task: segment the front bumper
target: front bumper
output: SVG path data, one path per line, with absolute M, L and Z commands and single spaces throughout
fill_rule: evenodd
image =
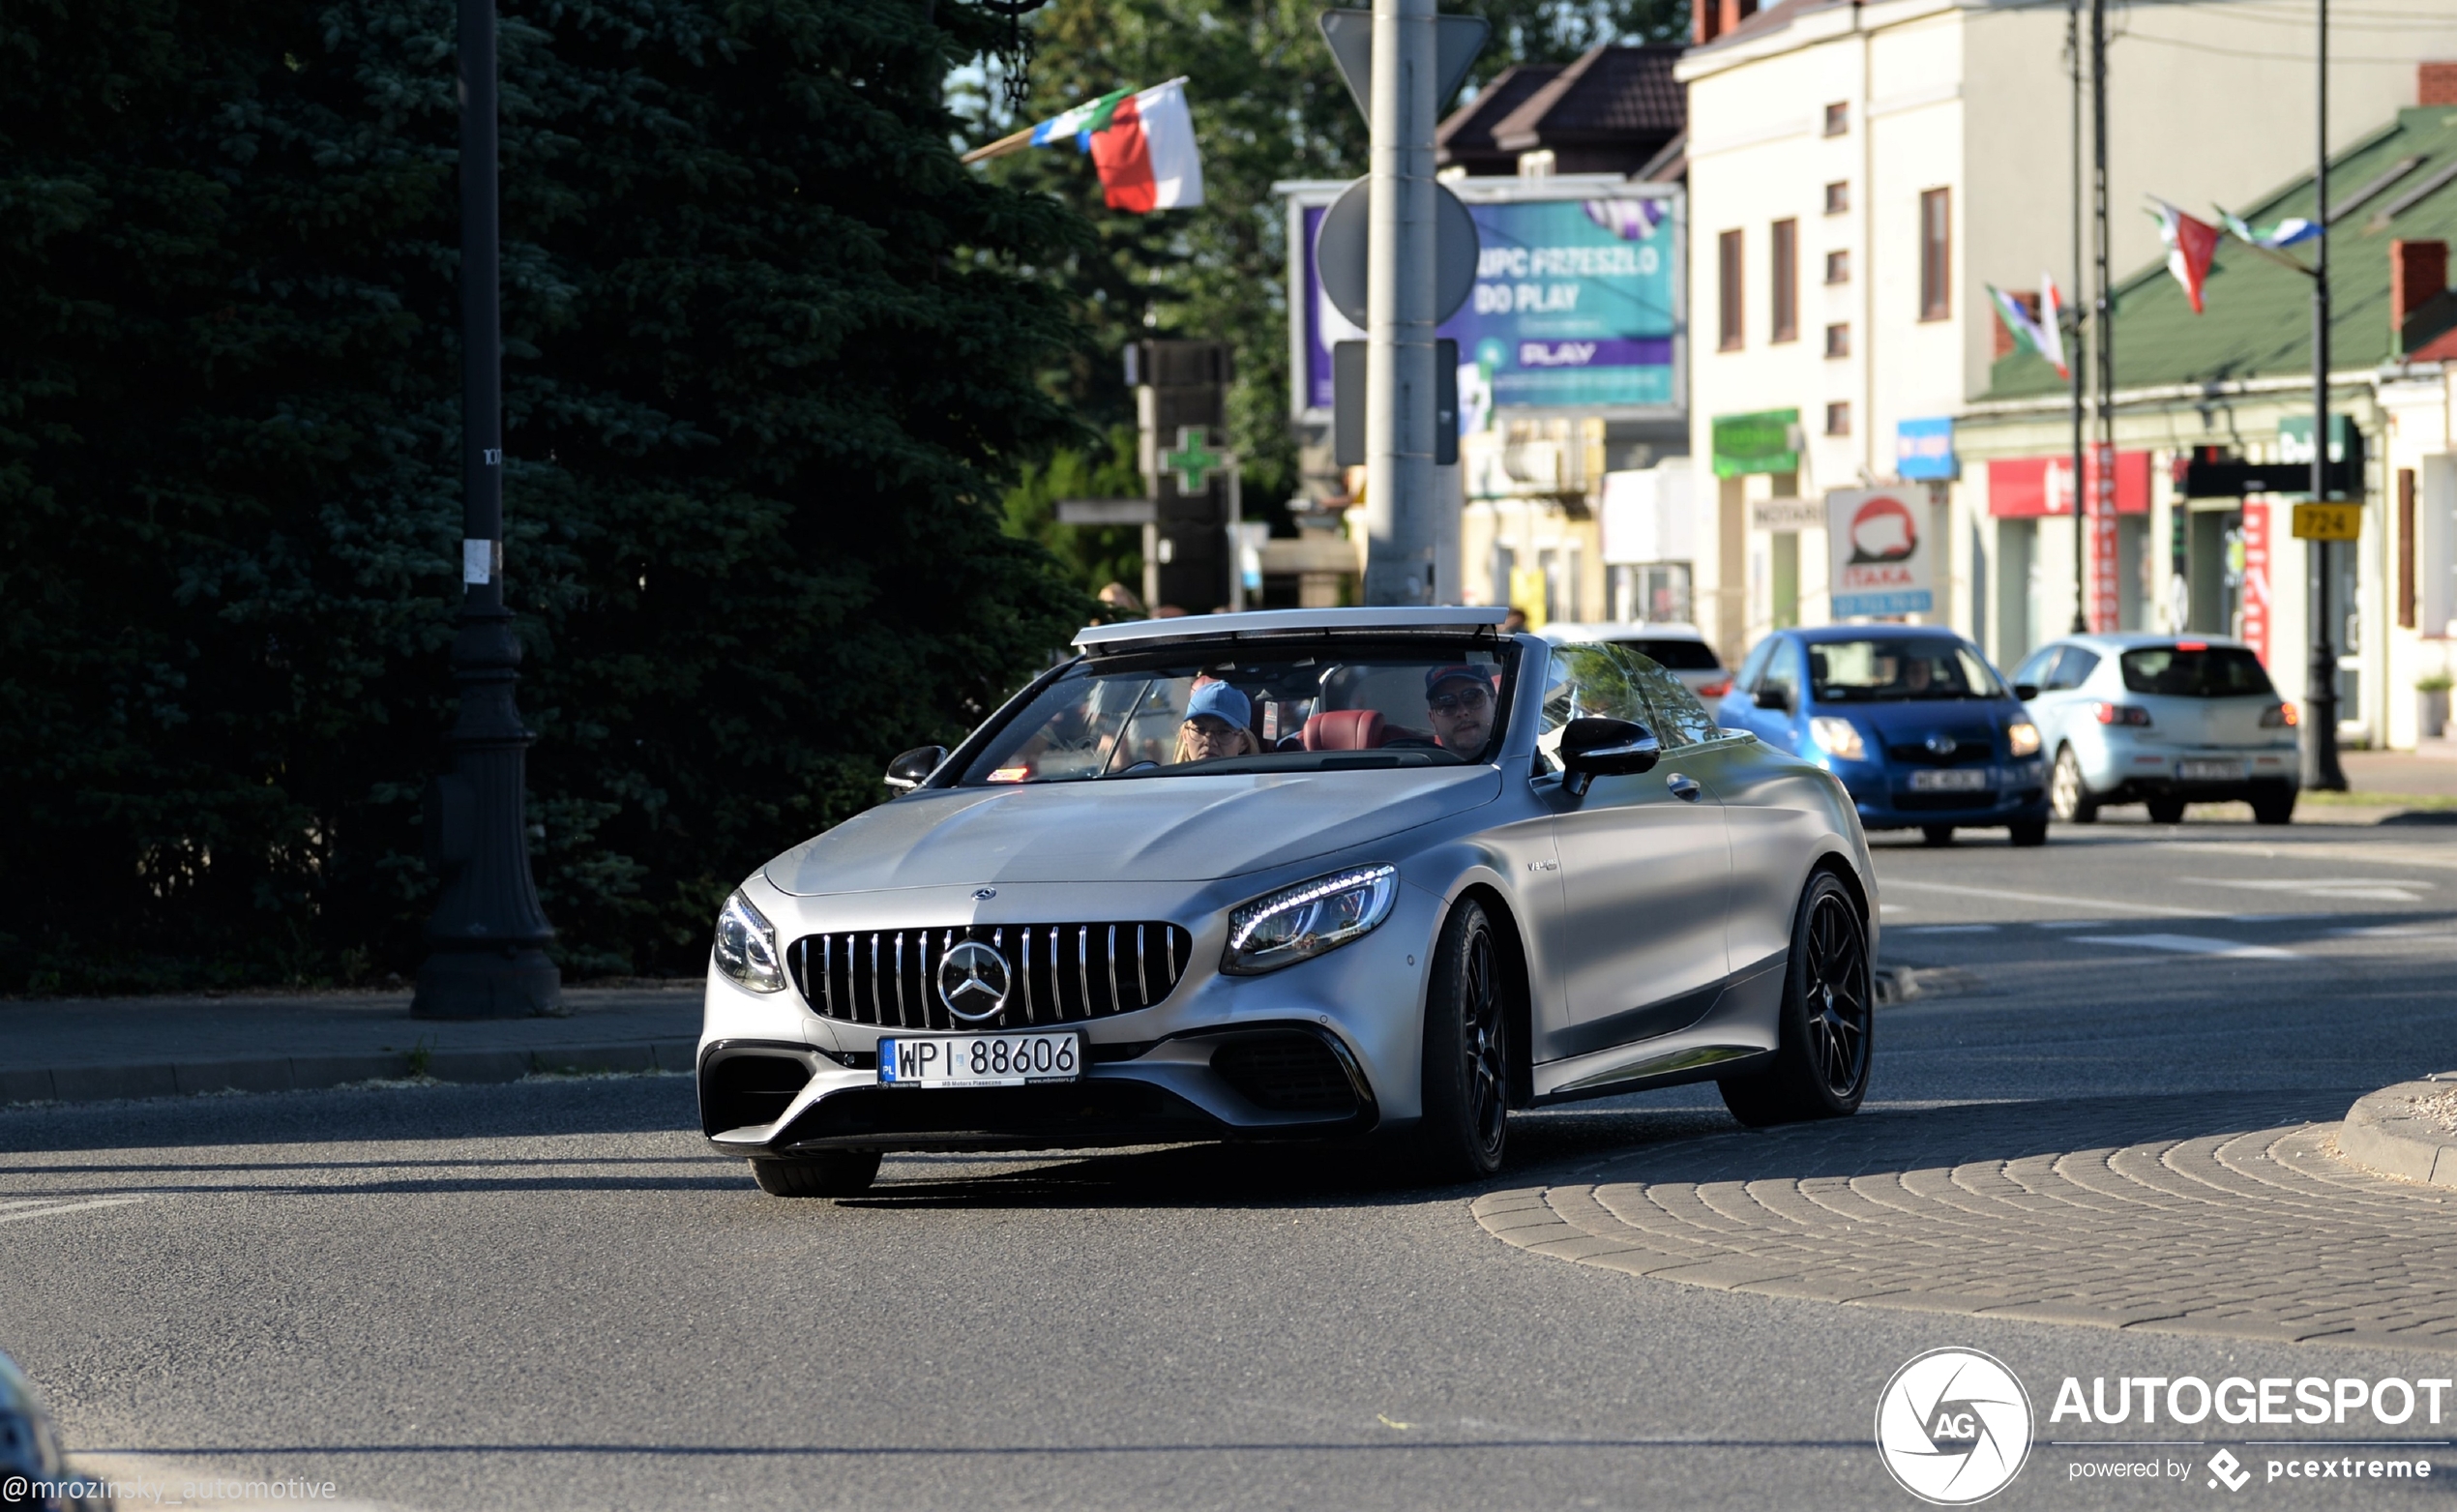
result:
M 1989 786 L 1970 791 L 1921 791 L 1911 788 L 1913 772 L 1927 769 L 1854 762 L 1849 770 L 1839 762 L 1834 768 L 1850 792 L 1864 830 L 1896 829 L 1933 825 L 1986 826 L 2043 820 L 2049 815 L 2044 761 L 2026 758 L 1986 767 Z
M 1371 934 L 1317 959 L 1256 978 L 1219 974 L 1227 907 L 1268 888 L 1247 881 L 1189 886 L 1178 907 L 1146 887 L 1021 885 L 999 888 L 994 914 L 963 893 L 913 890 L 855 897 L 799 898 L 762 888 L 754 897 L 784 941 L 822 930 L 947 927 L 1064 917 L 1167 919 L 1186 927 L 1195 942 L 1186 974 L 1161 1002 L 1144 1009 L 1051 1025 L 1085 1036 L 1087 1068 L 1078 1082 L 1016 1088 L 922 1088 L 880 1085 L 874 1056 L 881 1036 L 933 1032 L 824 1018 L 794 989 L 752 994 L 711 968 L 697 1067 L 702 1130 L 714 1149 L 743 1157 L 777 1156 L 822 1149 L 1038 1149 L 1211 1140 L 1276 1140 L 1351 1136 L 1414 1120 L 1418 1111 L 1423 991 L 1442 900 L 1403 883 L 1389 918 Z

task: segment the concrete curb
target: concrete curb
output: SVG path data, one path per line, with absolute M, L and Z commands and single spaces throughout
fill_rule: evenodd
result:
M 61 1103 L 188 1096 L 231 1090 L 249 1092 L 320 1089 L 376 1080 L 398 1080 L 421 1074 L 448 1082 L 502 1084 L 537 1073 L 691 1071 L 696 1063 L 696 1040 L 681 1039 L 548 1047 L 533 1050 L 446 1050 L 267 1057 L 33 1069 L 0 1068 L 0 1106 L 15 1103 Z
M 2344 1159 L 2375 1171 L 2422 1183 L 2457 1188 L 2457 1134 L 2441 1118 L 2424 1113 L 2417 1105 L 2427 1099 L 2446 1099 L 2457 1110 L 2457 1072 L 2442 1072 L 2420 1081 L 2398 1083 L 2365 1095 L 2353 1103 L 2336 1137 L 2336 1149 Z

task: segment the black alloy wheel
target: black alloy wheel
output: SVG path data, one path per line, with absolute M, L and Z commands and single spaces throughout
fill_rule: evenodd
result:
M 1509 1077 L 1507 1031 L 1510 984 L 1490 918 L 1480 904 L 1470 899 L 1457 905 L 1445 925 L 1434 956 L 1426 1007 L 1423 1069 L 1423 1116 L 1417 1136 L 1417 1153 L 1427 1173 L 1441 1179 L 1473 1179 L 1492 1174 L 1501 1167 L 1506 1145 Z
M 1758 1126 L 1847 1115 L 1855 1112 L 1865 1094 L 1871 1068 L 1874 1020 L 1874 989 L 1866 927 L 1852 896 L 1833 875 L 1821 872 L 1809 881 L 1796 918 L 1779 1025 L 1780 1037 L 1772 1064 L 1755 1074 L 1723 1080 L 1720 1086 L 1728 1108 L 1743 1124 Z
M 789 1159 L 752 1159 L 751 1164 L 755 1180 L 762 1191 L 773 1196 L 800 1198 L 840 1198 L 857 1196 L 871 1188 L 881 1164 L 880 1152 L 873 1150 L 837 1150 Z

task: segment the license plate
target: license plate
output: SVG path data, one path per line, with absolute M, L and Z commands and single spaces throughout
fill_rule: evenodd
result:
M 1975 768 L 1916 770 L 1910 774 L 1909 785 L 1913 791 L 1965 791 L 1985 790 L 1990 785 L 1990 775 L 1985 769 Z
M 1016 1086 L 1080 1080 L 1084 1057 L 1082 1037 L 1075 1032 L 965 1036 L 884 1036 L 877 1042 L 878 1081 L 883 1085 L 930 1087 Z
M 2179 762 L 2179 779 L 2188 782 L 2226 782 L 2240 781 L 2244 775 L 2242 764 L 2235 760 L 2184 760 Z

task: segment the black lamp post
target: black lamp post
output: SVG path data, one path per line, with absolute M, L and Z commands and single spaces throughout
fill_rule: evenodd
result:
M 450 738 L 455 769 L 429 786 L 426 815 L 429 859 L 446 876 L 445 892 L 427 927 L 429 953 L 420 968 L 412 1012 L 416 1017 L 455 1019 L 522 1017 L 561 1012 L 559 970 L 544 952 L 554 934 L 540 905 L 529 868 L 524 816 L 524 753 L 531 740 L 513 697 L 520 652 L 502 595 L 502 491 L 496 27 L 492 0 L 459 0 L 458 49 L 459 67 L 464 516 L 462 614 L 452 653 L 460 704 Z
M 2338 669 L 2332 620 L 2332 544 L 2323 539 L 2307 543 L 2313 565 L 2313 615 L 2300 767 L 2300 786 L 2309 789 L 2342 791 L 2348 787 L 2337 746 L 2338 701 L 2335 685 Z M 2319 0 L 2316 43 L 2318 117 L 2314 221 L 2322 227 L 2316 245 L 2313 300 L 2313 420 L 2310 497 L 2315 504 L 2327 501 L 2327 456 L 2329 436 L 2328 372 L 2330 362 L 2330 323 L 2327 106 L 2327 2 Z

